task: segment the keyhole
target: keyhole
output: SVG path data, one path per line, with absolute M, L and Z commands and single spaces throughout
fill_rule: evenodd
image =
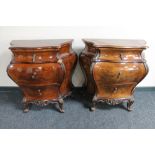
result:
M 115 88 L 114 89 L 114 93 L 116 93 L 118 89 L 117 87 Z
M 117 78 L 119 78 L 121 74 L 120 71 L 117 76 Z
M 121 52 L 120 56 L 121 60 L 123 60 L 123 56 Z
M 38 91 L 39 95 L 42 95 L 40 88 L 39 90 L 38 88 Z

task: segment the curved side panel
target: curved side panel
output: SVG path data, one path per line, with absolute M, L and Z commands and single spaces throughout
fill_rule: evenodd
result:
M 85 80 L 84 87 L 86 87 L 88 93 L 90 94 L 94 94 L 95 90 L 95 86 L 93 81 L 92 78 L 91 67 L 92 61 L 91 61 L 93 57 L 94 56 L 88 56 L 83 53 L 82 52 L 79 59 L 80 61 L 80 65 L 83 71 L 85 76 Z
M 69 53 L 71 54 L 66 54 L 68 55 L 63 58 L 62 59 L 65 69 L 66 72 L 65 73 L 64 79 L 61 85 L 60 89 L 61 95 L 65 97 L 65 96 L 69 96 L 71 94 L 71 90 L 73 85 L 72 84 L 72 74 L 74 70 L 77 63 L 77 57 L 76 53 Z

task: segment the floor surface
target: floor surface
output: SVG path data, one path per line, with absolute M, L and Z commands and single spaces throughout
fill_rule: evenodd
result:
M 95 112 L 90 112 L 88 108 L 89 99 L 85 96 L 85 92 L 79 89 L 74 90 L 73 94 L 73 98 L 69 98 L 65 99 L 65 113 L 59 113 L 54 105 L 50 105 L 45 107 L 40 107 L 33 105 L 31 109 L 28 113 L 23 113 L 22 109 L 23 107 L 21 103 L 22 97 L 22 93 L 17 87 L 16 89 L 4 90 L 0 90 L 0 128 L 7 129 L 55 129 L 53 128 L 60 129 L 123 129 L 127 129 L 155 128 L 155 89 L 146 89 L 144 88 L 136 89 L 135 94 L 135 101 L 132 112 L 128 112 L 125 108 L 126 104 L 119 105 L 115 106 L 110 106 L 102 103 L 98 104 L 97 108 Z

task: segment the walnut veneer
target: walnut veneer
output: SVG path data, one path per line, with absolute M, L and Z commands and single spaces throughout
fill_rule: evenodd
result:
M 109 39 L 83 39 L 85 46 L 85 50 L 81 53 L 80 58 L 80 63 L 83 70 L 85 74 L 85 85 L 88 93 L 94 95 L 93 100 L 89 107 L 93 111 L 95 110 L 95 106 L 97 102 L 103 102 L 112 105 L 121 104 L 119 103 L 127 102 L 127 108 L 130 112 L 131 108 L 132 103 L 133 104 L 134 100 L 133 96 L 136 85 L 146 76 L 148 72 L 148 68 L 145 60 L 144 55 L 142 52 L 146 47 L 146 42 L 143 40 L 127 40 L 113 39 L 115 40 Z
M 50 103 L 59 103 L 59 108 L 60 112 L 64 112 L 63 105 L 63 98 L 71 94 L 72 83 L 71 81 L 72 73 L 75 67 L 77 60 L 77 55 L 73 52 L 71 47 L 72 43 L 72 40 L 66 39 L 58 39 L 54 40 L 16 40 L 11 42 L 10 50 L 12 51 L 13 55 L 11 62 L 7 68 L 7 72 L 11 79 L 22 89 L 24 96 L 23 100 L 24 106 L 24 112 L 29 111 L 29 105 L 34 104 L 44 106 Z

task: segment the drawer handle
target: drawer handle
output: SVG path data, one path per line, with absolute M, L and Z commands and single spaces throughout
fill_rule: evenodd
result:
M 37 58 L 40 60 L 42 60 L 42 57 L 40 56 Z
M 33 75 L 36 75 L 37 73 L 38 72 L 33 72 Z
M 32 75 L 32 79 L 35 79 L 35 75 Z
M 57 63 L 62 64 L 62 59 L 59 59 L 57 62 Z
M 36 54 L 33 54 L 32 62 L 34 63 L 35 62 Z
M 116 86 L 113 91 L 115 94 L 117 92 L 118 88 Z
M 40 96 L 42 95 L 41 91 L 42 90 L 38 89 L 38 92 Z
M 32 79 L 35 79 L 37 74 L 37 72 L 34 72 L 32 75 Z
M 123 60 L 123 57 L 124 59 L 122 52 L 120 55 L 121 60 Z
M 117 79 L 120 77 L 121 73 L 120 71 L 117 75 Z

